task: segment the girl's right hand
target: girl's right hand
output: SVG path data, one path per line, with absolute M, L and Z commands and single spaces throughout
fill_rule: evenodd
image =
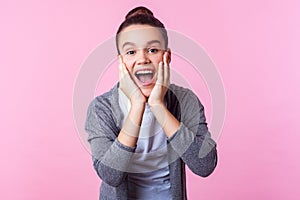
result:
M 119 80 L 120 84 L 119 86 L 120 88 L 128 98 L 130 101 L 132 106 L 133 105 L 143 105 L 145 104 L 147 100 L 145 96 L 142 93 L 140 89 L 135 83 L 132 78 L 125 64 L 126 63 L 123 63 L 122 59 L 119 55 Z

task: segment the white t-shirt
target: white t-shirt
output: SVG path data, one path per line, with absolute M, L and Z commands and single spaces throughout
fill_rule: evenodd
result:
M 159 199 L 168 200 L 172 199 L 172 197 L 170 188 L 169 171 L 167 155 L 167 137 L 151 111 L 149 105 L 146 103 L 145 109 L 140 130 L 136 149 L 129 169 L 130 173 L 128 173 L 128 199 L 134 199 L 161 200 Z M 119 88 L 119 104 L 123 113 L 122 126 L 130 110 L 130 102 L 126 95 Z

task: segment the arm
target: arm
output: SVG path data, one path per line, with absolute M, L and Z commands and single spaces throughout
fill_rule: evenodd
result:
M 191 90 L 184 90 L 184 96 L 182 93 L 179 100 L 181 111 L 181 117 L 179 122 L 166 107 L 163 100 L 166 93 L 166 89 L 169 85 L 169 63 L 167 57 L 168 51 L 164 55 L 164 64 L 160 63 L 157 82 L 149 98 L 149 104 L 153 113 L 167 136 L 170 143 L 174 150 L 195 174 L 205 177 L 211 174 L 215 168 L 217 163 L 217 158 L 216 143 L 211 138 L 211 136 L 208 130 L 203 106 L 197 97 Z
M 216 144 L 212 138 L 207 126 L 206 119 L 203 106 L 196 95 L 190 91 L 189 91 L 181 101 L 180 99 L 181 113 L 181 117 L 180 126 L 178 130 L 169 138 L 169 142 L 175 151 L 194 173 L 200 176 L 205 177 L 209 176 L 214 170 L 217 164 L 217 155 Z
M 137 141 L 142 120 L 145 107 L 146 99 L 132 79 L 131 75 L 129 73 L 125 64 L 123 63 L 122 56 L 119 56 L 119 70 L 120 88 L 130 101 L 131 105 L 129 113 L 127 117 L 120 133 L 118 136 L 118 139 L 122 144 L 133 147 L 136 146 Z
M 146 98 L 142 95 L 140 91 L 133 82 L 125 66 L 120 58 L 119 70 L 120 80 L 120 87 L 125 94 L 130 98 L 131 104 L 130 111 L 120 131 L 116 126 L 111 109 L 111 104 L 109 101 L 109 97 L 96 98 L 90 105 L 88 109 L 88 114 L 86 122 L 85 129 L 89 134 L 88 140 L 91 144 L 92 156 L 95 170 L 96 170 L 99 177 L 108 184 L 116 187 L 124 181 L 130 161 L 136 146 L 137 141 L 143 114 L 145 107 Z
M 88 142 L 90 143 L 93 163 L 93 165 L 99 177 L 106 183 L 115 187 L 121 184 L 124 180 L 127 174 L 125 169 L 127 169 L 134 151 L 136 147 L 130 147 L 120 143 L 116 137 L 120 131 L 118 127 L 116 127 L 112 114 L 109 103 L 107 98 L 95 98 L 91 103 L 88 108 L 87 118 L 85 125 L 85 129 L 88 134 Z
M 174 150 L 195 174 L 200 175 L 198 176 L 206 177 L 211 174 L 214 170 L 216 166 L 217 162 L 217 156 L 216 143 L 212 139 L 210 134 L 208 130 L 205 116 L 204 112 L 204 108 L 197 97 L 191 91 L 181 100 L 180 107 L 181 105 L 181 121 L 178 121 L 170 112 L 165 105 L 157 106 L 151 109 L 166 134 L 170 143 Z
M 118 141 L 124 145 L 131 147 L 135 147 L 137 142 L 138 137 L 140 128 L 142 122 L 142 118 L 145 107 L 145 104 L 139 104 L 141 105 L 135 104 L 133 104 L 130 109 L 129 113 L 118 136 Z

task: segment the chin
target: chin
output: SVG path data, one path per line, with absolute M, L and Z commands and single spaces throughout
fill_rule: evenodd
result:
M 148 98 L 150 95 L 153 88 L 148 88 L 150 89 L 141 89 L 142 92 L 144 96 Z

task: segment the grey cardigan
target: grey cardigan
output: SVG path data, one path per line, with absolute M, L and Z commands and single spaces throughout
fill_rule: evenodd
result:
M 191 90 L 171 84 L 165 96 L 165 102 L 168 109 L 180 122 L 180 127 L 172 137 L 168 139 L 167 143 L 170 178 L 172 197 L 173 200 L 183 200 L 187 199 L 186 188 L 186 180 L 185 165 L 187 165 L 192 172 L 202 177 L 206 177 L 213 172 L 217 164 L 217 155 L 216 144 L 213 140 L 208 130 L 203 106 L 197 97 Z M 99 199 L 104 200 L 127 200 L 127 171 L 131 158 L 135 151 L 135 147 L 129 147 L 120 143 L 117 139 L 120 129 L 121 120 L 123 116 L 118 101 L 118 83 L 109 91 L 93 99 L 88 108 L 85 126 L 85 130 L 88 134 L 88 140 L 91 146 L 92 159 L 94 168 L 99 176 L 102 180 Z

